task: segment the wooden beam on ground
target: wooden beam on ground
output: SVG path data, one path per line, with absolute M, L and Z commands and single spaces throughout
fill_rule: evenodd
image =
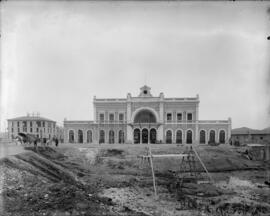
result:
M 172 157 L 185 157 L 189 155 L 187 154 L 169 154 L 157 155 L 153 155 L 152 153 L 151 157 L 150 155 L 141 155 L 137 156 L 144 159 L 145 158 L 151 158 L 149 157 L 155 158 L 159 158 Z

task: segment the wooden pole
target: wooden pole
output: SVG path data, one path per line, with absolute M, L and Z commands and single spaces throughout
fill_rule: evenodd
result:
M 148 141 L 148 147 L 150 163 L 152 174 L 153 184 L 155 197 L 157 198 L 157 194 L 156 185 L 155 176 L 153 164 L 153 160 L 151 159 L 153 159 L 151 150 L 150 141 L 150 124 L 149 126 Z
M 194 147 L 193 145 L 192 148 L 199 161 L 203 167 L 207 174 L 209 178 L 212 182 L 213 184 L 214 182 L 214 181 L 208 171 L 206 167 L 202 161 Z

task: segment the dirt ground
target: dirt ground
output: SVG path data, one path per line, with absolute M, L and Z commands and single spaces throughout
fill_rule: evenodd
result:
M 154 165 L 157 187 L 157 196 L 154 195 L 151 171 L 148 161 L 142 163 L 138 155 L 146 154 L 146 145 L 106 145 L 64 144 L 59 147 L 40 147 L 36 150 L 32 147 L 27 147 L 25 152 L 0 159 L 0 206 L 2 210 L 0 214 L 5 216 L 52 215 L 137 215 L 223 215 L 270 215 L 270 188 L 264 184 L 270 164 L 265 162 L 249 160 L 239 154 L 235 148 L 224 146 L 201 146 L 195 147 L 200 157 L 209 171 L 214 182 L 210 182 L 197 158 L 194 163 L 197 172 L 194 173 L 199 181 L 194 181 L 194 177 L 185 178 L 182 183 L 176 176 L 180 168 L 181 162 L 180 158 L 172 158 L 154 159 Z M 171 154 L 182 153 L 186 151 L 186 146 L 168 145 L 151 145 L 153 154 Z

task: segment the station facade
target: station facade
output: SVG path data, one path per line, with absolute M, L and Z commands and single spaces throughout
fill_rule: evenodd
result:
M 199 94 L 195 97 L 179 98 L 166 98 L 162 92 L 156 97 L 151 95 L 151 88 L 147 86 L 140 87 L 140 94 L 134 98 L 129 92 L 126 98 L 98 98 L 94 97 L 93 103 L 94 107 L 94 121 L 64 121 L 64 141 L 70 143 L 131 143 L 135 144 L 144 143 L 168 143 L 189 144 L 228 143 L 231 135 L 231 119 L 225 120 L 199 120 Z

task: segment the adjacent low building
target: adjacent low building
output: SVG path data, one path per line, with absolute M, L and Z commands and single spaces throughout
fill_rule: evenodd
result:
M 40 116 L 29 115 L 25 116 L 8 119 L 8 135 L 9 139 L 14 139 L 20 133 L 30 134 L 34 135 L 39 138 L 45 138 L 50 139 L 56 136 L 57 134 L 56 126 L 56 122 L 52 120 Z
M 134 97 L 128 93 L 126 98 L 98 98 L 94 97 L 93 105 L 94 105 L 94 121 L 71 121 L 64 120 L 64 141 L 71 143 L 149 143 L 177 143 L 198 144 L 219 143 L 223 144 L 228 143 L 231 135 L 231 119 L 225 120 L 199 120 L 199 94 L 195 97 L 175 98 L 166 98 L 162 92 L 157 96 L 151 95 L 151 88 L 147 86 L 143 86 L 140 90 L 139 95 Z
M 252 144 L 250 143 L 257 144 L 270 144 L 270 128 L 266 128 L 262 130 L 258 130 L 245 127 L 241 127 L 243 128 L 236 128 L 232 130 L 231 140 L 231 144 L 233 145 L 237 145 Z

